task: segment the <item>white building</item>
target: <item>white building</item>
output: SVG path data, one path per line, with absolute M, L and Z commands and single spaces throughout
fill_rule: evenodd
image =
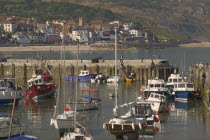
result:
M 31 39 L 26 35 L 20 32 L 18 32 L 12 35 L 12 39 L 17 43 L 22 44 L 27 44 L 31 43 Z
M 17 28 L 17 24 L 14 23 L 10 21 L 5 21 L 3 24 L 4 28 L 3 26 L 5 32 L 12 33 L 14 33 L 15 32 Z
M 139 30 L 137 30 L 131 29 L 133 30 L 129 30 L 129 34 L 135 37 L 143 36 L 142 35 L 143 32 Z
M 125 23 L 123 24 L 124 30 L 129 30 L 133 28 L 134 26 L 135 25 L 131 22 L 132 23 Z
M 87 30 L 76 30 L 71 32 L 73 33 L 69 35 L 71 36 L 69 37 L 71 37 L 73 41 L 79 41 L 81 43 L 89 42 L 88 41 L 89 34 Z
M 41 33 L 54 34 L 54 28 L 46 24 L 37 24 L 37 27 Z

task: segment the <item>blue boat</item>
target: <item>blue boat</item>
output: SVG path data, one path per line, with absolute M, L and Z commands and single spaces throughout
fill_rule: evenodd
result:
M 194 87 L 193 83 L 183 82 L 179 82 L 181 83 L 176 83 L 174 86 L 173 93 L 174 91 L 173 95 L 174 93 L 175 100 L 181 101 L 185 101 L 194 100 L 196 97 L 197 93 L 194 89 Z
M 9 140 L 39 140 L 35 137 L 26 135 L 27 136 L 21 136 L 13 137 Z M 7 138 L 6 140 L 8 140 Z
M 79 76 L 65 76 L 65 79 L 68 80 L 72 81 L 76 81 L 76 77 L 78 77 L 78 80 L 81 81 L 87 81 L 91 80 L 92 77 L 94 80 L 97 75 L 98 74 L 90 74 L 88 70 L 81 70 Z

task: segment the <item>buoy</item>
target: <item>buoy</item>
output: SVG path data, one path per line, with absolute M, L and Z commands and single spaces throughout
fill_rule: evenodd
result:
M 168 107 L 169 106 L 165 107 L 165 111 L 169 111 L 171 109 Z
M 124 130 L 124 127 L 122 123 L 122 130 Z
M 155 116 L 154 120 L 156 123 L 159 122 L 159 118 L 156 118 Z

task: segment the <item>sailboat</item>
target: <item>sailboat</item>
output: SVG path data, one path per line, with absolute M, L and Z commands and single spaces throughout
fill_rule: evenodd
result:
M 16 101 L 17 104 L 19 100 L 23 99 L 23 92 L 21 88 L 17 87 L 16 88 L 12 81 L 9 81 L 10 78 L 7 78 L 13 76 L 11 75 L 9 76 L 0 77 L 0 106 L 3 105 L 10 104 L 8 103 L 13 103 L 14 101 L 15 92 L 17 89 L 17 94 L 15 99 Z
M 77 120 L 77 102 L 75 102 L 75 106 L 74 121 L 74 126 L 73 131 L 71 131 L 64 133 L 64 134 L 63 138 L 62 136 L 60 140 L 93 140 L 93 138 L 86 132 L 85 127 L 78 123 Z M 75 97 L 75 101 L 77 101 L 78 85 L 78 75 L 76 78 L 76 88 Z M 78 45 L 77 56 L 77 62 L 76 71 L 78 74 L 78 55 L 79 47 Z
M 128 103 L 118 106 L 117 100 L 118 96 L 117 90 L 117 83 L 116 81 L 115 84 L 115 106 L 113 110 L 114 114 L 114 116 L 108 123 L 104 123 L 103 126 L 106 130 L 108 130 L 111 134 L 116 135 L 117 138 L 121 138 L 125 135 L 132 134 L 130 133 L 135 133 L 144 129 L 147 127 L 146 122 L 147 124 L 144 114 L 146 110 L 144 109 L 148 108 L 149 105 L 144 105 L 142 106 L 137 104 L 137 102 L 132 102 Z M 117 30 L 115 27 L 115 78 L 117 78 Z M 118 116 L 118 109 L 121 108 L 125 107 L 126 106 L 130 107 L 130 109 L 128 113 L 124 115 L 120 116 Z M 117 81 L 117 79 L 115 80 Z M 134 136 L 136 136 L 135 134 Z
M 59 83 L 58 96 L 55 108 L 55 111 L 52 119 L 51 120 L 50 124 L 51 124 L 52 126 L 53 124 L 56 129 L 66 129 L 71 128 L 72 125 L 73 127 L 74 117 L 76 115 L 78 116 L 77 119 L 79 121 L 83 120 L 85 117 L 81 115 L 79 117 L 79 114 L 74 111 L 71 110 L 70 106 L 66 105 L 65 100 L 66 97 L 65 96 L 66 93 L 65 92 L 66 87 L 65 86 L 65 79 L 64 82 L 63 95 L 64 103 L 64 112 L 60 114 L 59 113 L 58 111 L 59 105 L 61 86 L 61 76 L 62 74 L 60 66 L 59 68 Z M 61 58 L 62 60 L 63 58 L 64 76 L 65 74 L 65 50 L 64 41 L 62 41 Z

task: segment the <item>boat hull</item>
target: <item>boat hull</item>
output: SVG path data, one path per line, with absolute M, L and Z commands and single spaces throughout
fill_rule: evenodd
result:
M 195 95 L 194 92 L 190 91 L 175 91 L 175 95 L 173 96 L 175 96 L 175 100 L 180 101 L 187 101 L 195 99 Z
M 82 76 L 65 76 L 65 79 L 68 80 L 72 81 L 76 81 L 76 78 L 78 77 L 78 80 L 81 81 L 87 81 L 91 80 L 92 77 L 94 79 L 95 78 L 97 74 L 92 74 L 90 75 Z
M 89 103 L 77 103 L 77 111 L 90 110 L 99 109 L 101 107 L 101 103 L 99 102 L 93 102 Z M 74 106 L 75 108 L 74 104 L 71 104 L 71 109 L 72 107 L 74 111 Z
M 0 93 L 0 105 L 4 105 L 9 104 L 14 102 L 14 99 L 15 91 L 10 92 L 2 91 Z M 22 90 L 18 90 L 20 91 L 17 91 L 16 98 L 16 104 L 17 104 L 19 100 L 23 99 L 23 94 Z
M 32 99 L 36 100 L 40 99 L 49 98 L 53 96 L 54 96 L 54 95 L 56 91 L 56 89 L 54 85 L 37 85 L 30 87 L 24 94 L 25 97 L 27 97 L 27 99 Z
M 12 127 L 11 136 L 12 137 L 20 135 L 27 131 L 27 126 L 25 125 L 21 125 L 19 126 L 14 126 Z M 10 127 L 2 128 L 1 126 L 0 131 L 0 139 L 7 139 L 8 138 L 8 134 Z

